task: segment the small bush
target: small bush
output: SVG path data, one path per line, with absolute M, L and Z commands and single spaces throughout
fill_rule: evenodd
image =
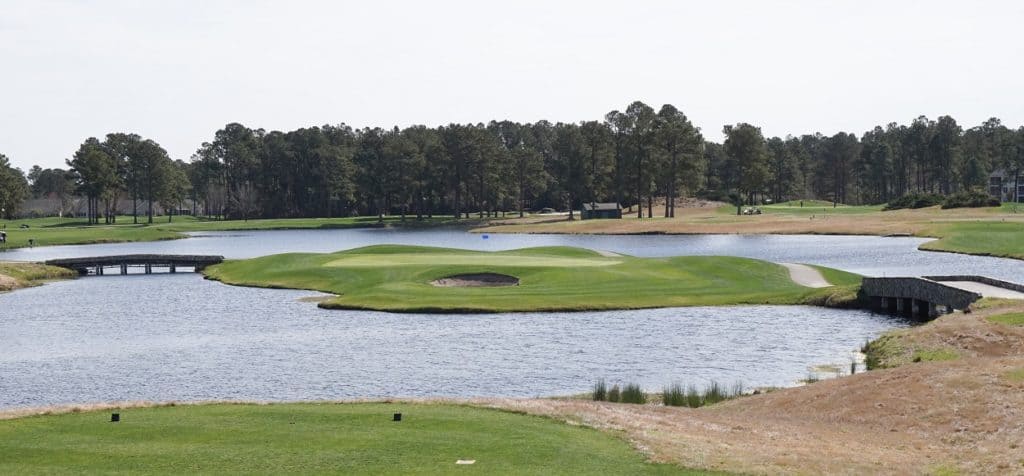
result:
M 882 209 L 886 211 L 901 209 L 913 209 L 924 208 L 942 204 L 945 201 L 943 195 L 935 194 L 914 192 L 891 201 Z
M 608 392 L 607 399 L 608 402 L 619 402 L 621 398 L 621 393 L 619 385 L 615 383 Z
M 621 392 L 620 403 L 646 404 L 648 398 L 639 385 L 630 383 L 625 385 Z
M 604 379 L 600 379 L 594 386 L 592 393 L 592 400 L 597 401 L 605 401 L 608 397 L 608 393 L 606 384 Z
M 986 193 L 979 191 L 970 191 L 960 193 L 946 197 L 941 206 L 942 209 L 963 208 L 967 207 L 971 208 L 984 207 L 997 207 L 1002 204 L 998 199 Z

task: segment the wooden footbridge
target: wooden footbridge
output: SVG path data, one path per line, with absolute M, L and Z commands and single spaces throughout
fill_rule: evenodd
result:
M 1024 299 L 1024 285 L 981 276 L 948 276 L 863 278 L 861 291 L 870 301 L 872 309 L 922 320 L 929 320 L 954 310 L 967 310 L 971 304 L 983 297 L 996 297 L 1014 299 Z
M 143 268 L 145 274 L 151 274 L 154 268 L 166 268 L 171 273 L 176 273 L 179 268 L 192 268 L 195 272 L 199 272 L 207 266 L 223 262 L 223 256 L 196 255 L 133 254 L 134 255 L 126 255 L 60 259 L 46 260 L 45 264 L 74 270 L 81 275 L 92 275 L 102 276 L 106 268 L 119 269 L 121 275 L 128 274 L 129 267 Z

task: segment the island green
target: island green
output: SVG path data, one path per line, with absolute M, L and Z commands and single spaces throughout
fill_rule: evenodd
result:
M 749 258 L 710 256 L 689 256 L 665 258 L 637 258 L 568 247 L 545 247 L 493 252 L 399 245 L 379 245 L 332 253 L 289 253 L 244 260 L 233 260 L 205 269 L 207 277 L 233 285 L 314 290 L 338 295 L 321 302 L 320 307 L 401 312 L 483 312 L 600 310 L 709 305 L 822 303 L 822 297 L 848 292 L 860 282 L 857 275 L 830 270 L 828 274 L 839 286 L 815 290 L 795 284 L 783 266 Z M 518 285 L 499 287 L 438 286 L 435 282 L 447 277 L 491 273 L 518 278 Z M 851 303 L 831 302 L 837 306 Z

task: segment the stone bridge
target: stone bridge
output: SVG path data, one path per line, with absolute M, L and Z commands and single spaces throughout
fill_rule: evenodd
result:
M 957 288 L 924 278 L 917 277 L 875 278 L 865 277 L 862 282 L 861 291 L 869 300 L 873 310 L 902 315 L 920 320 L 930 320 L 943 313 L 951 312 L 955 309 L 965 310 L 974 302 L 981 298 L 982 294 Z
M 921 277 L 863 278 L 861 291 L 870 301 L 871 306 L 874 310 L 898 314 L 921 320 L 930 320 L 943 313 L 968 309 L 971 304 L 983 297 L 995 297 L 1015 299 L 1024 299 L 1024 285 L 999 280 L 982 276 L 964 275 L 962 276 L 935 276 Z
M 197 272 L 210 265 L 220 263 L 224 260 L 223 256 L 190 255 L 138 254 L 128 255 L 60 259 L 47 260 L 44 264 L 76 270 L 80 275 L 93 274 L 99 276 L 104 275 L 104 269 L 109 267 L 120 268 L 120 274 L 128 274 L 128 267 L 143 267 L 145 274 L 151 274 L 154 268 L 167 268 L 170 273 L 175 273 L 179 267 L 191 268 Z

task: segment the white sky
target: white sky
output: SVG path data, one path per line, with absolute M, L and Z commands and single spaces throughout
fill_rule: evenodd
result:
M 968 128 L 994 115 L 1013 127 L 1023 124 L 1024 2 L 1014 1 L 594 1 L 238 1 L 0 1 L 0 151 L 21 168 L 62 166 L 85 138 L 113 132 L 135 132 L 162 143 L 175 159 L 188 159 L 198 146 L 229 121 L 278 131 L 342 121 L 356 127 L 487 121 L 491 119 L 571 121 L 598 119 L 638 98 L 656 108 L 667 102 L 679 106 L 711 139 L 720 140 L 722 125 L 742 121 L 761 126 L 768 135 L 845 131 L 861 133 L 877 124 L 950 114 Z

